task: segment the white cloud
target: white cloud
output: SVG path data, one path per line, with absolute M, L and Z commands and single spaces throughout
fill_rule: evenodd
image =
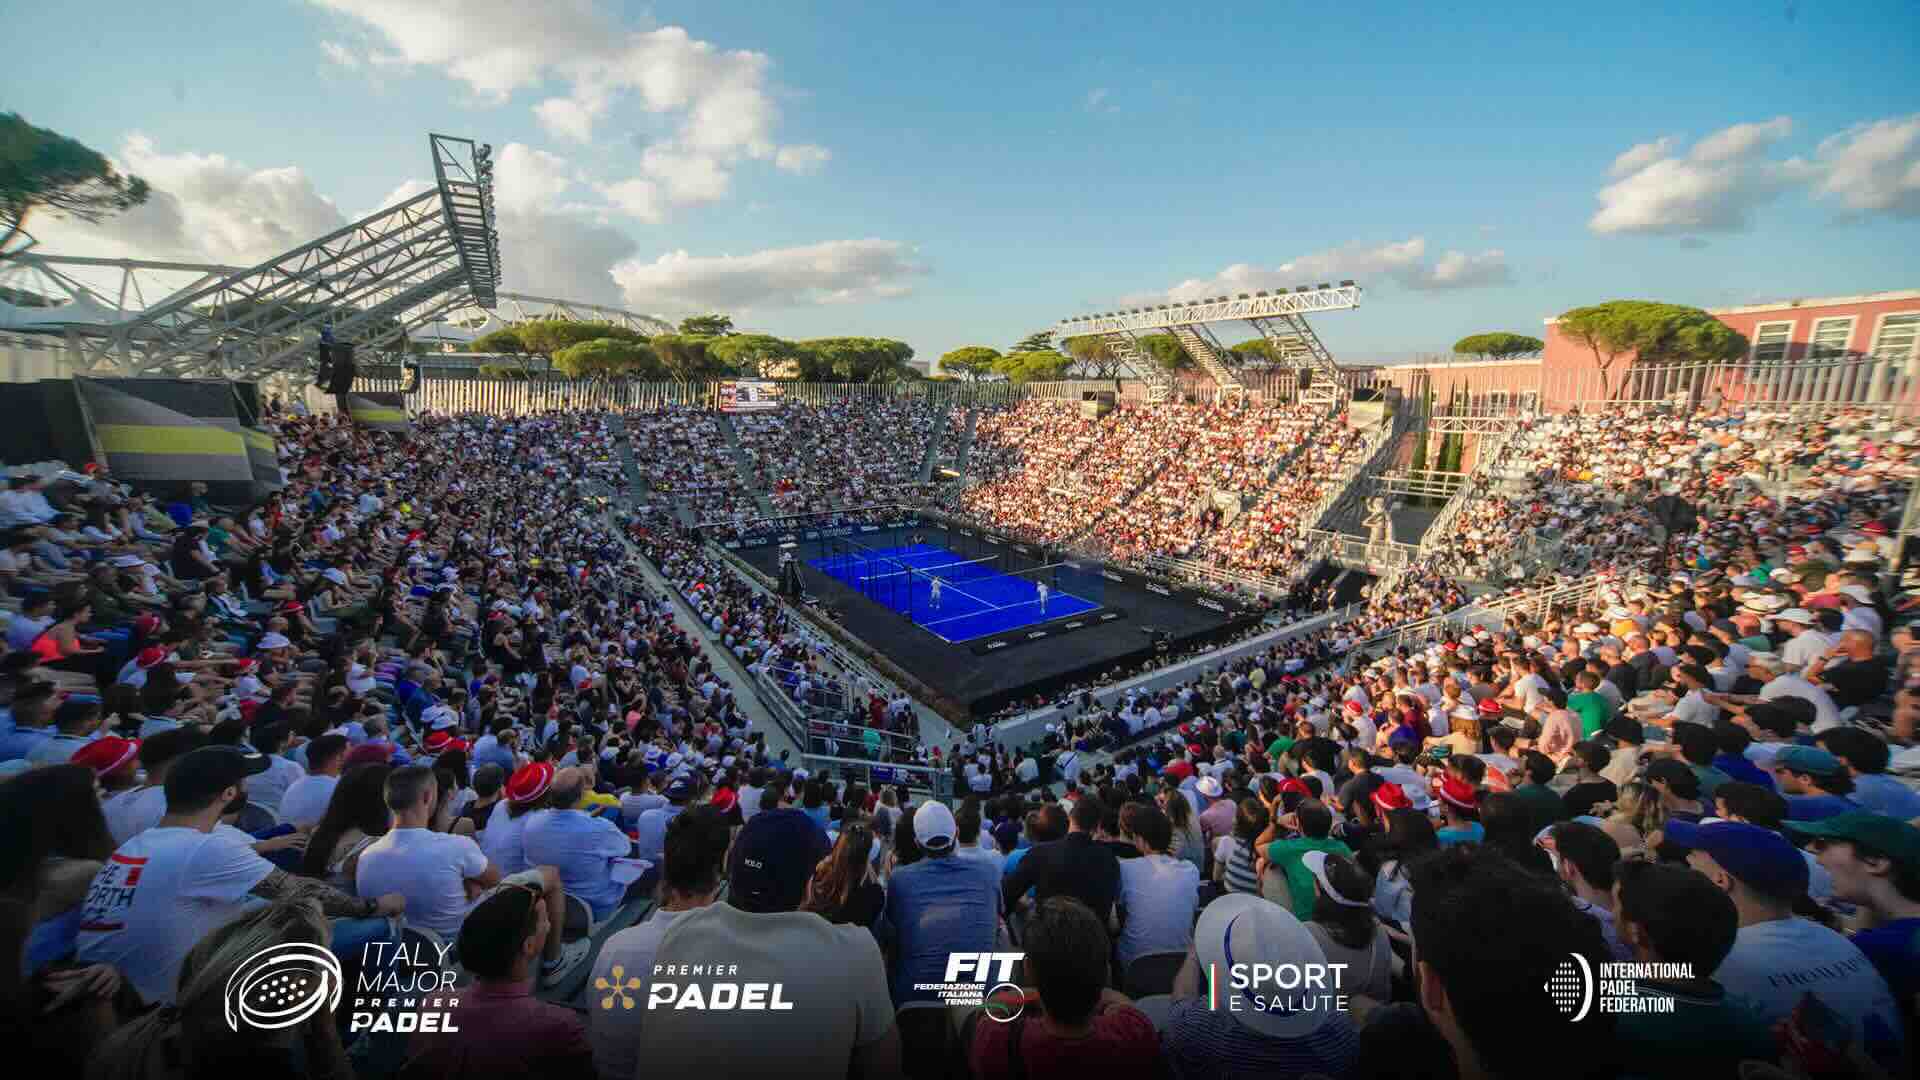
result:
M 1920 217 L 1920 114 L 1858 125 L 1823 141 L 1817 149 L 1817 167 L 1822 174 L 1817 189 L 1820 196 L 1836 199 L 1849 211 L 1858 213 L 1885 212 L 1897 217 Z
M 1636 146 L 1616 158 L 1609 173 L 1616 179 L 1597 194 L 1601 207 L 1589 221 L 1589 229 L 1600 234 L 1629 233 L 1670 234 L 1740 230 L 1746 226 L 1750 211 L 1806 176 L 1807 165 L 1795 160 L 1777 162 L 1765 158 L 1766 149 L 1792 133 L 1792 121 L 1784 116 L 1762 123 L 1739 123 L 1703 138 L 1686 155 L 1675 154 L 1677 140 L 1671 137 Z
M 557 208 L 560 198 L 572 185 L 564 159 L 548 152 L 531 148 L 519 143 L 509 143 L 496 153 L 494 164 L 495 203 L 498 212 L 550 211 Z
M 612 184 L 597 186 L 600 193 L 619 211 L 646 223 L 659 223 L 664 220 L 664 208 L 657 185 L 646 179 L 631 179 Z
M 1107 102 L 1110 96 L 1110 89 L 1106 87 L 1098 87 L 1089 91 L 1083 100 L 1083 107 L 1089 111 L 1116 111 L 1117 107 Z
M 1163 293 L 1138 294 L 1121 298 L 1121 304 L 1137 304 L 1163 301 L 1191 301 L 1349 279 L 1386 278 L 1407 288 L 1419 290 L 1461 289 L 1507 283 L 1512 276 L 1502 250 L 1492 249 L 1475 254 L 1450 249 L 1433 261 L 1426 260 L 1427 246 L 1424 236 L 1415 238 L 1373 246 L 1355 244 L 1302 256 L 1271 268 L 1242 263 L 1230 265 L 1211 277 L 1184 280 Z
M 901 297 L 912 291 L 912 280 L 928 270 L 913 261 L 910 249 L 895 240 L 865 239 L 833 241 L 735 256 L 693 256 L 682 250 L 665 254 L 650 262 L 631 261 L 614 267 L 614 276 L 625 292 L 627 305 L 638 310 L 715 310 L 742 311 Z
M 809 145 L 780 146 L 775 136 L 780 114 L 768 85 L 770 58 L 753 50 L 725 50 L 676 26 L 633 31 L 589 0 L 527 4 L 519 0 L 313 0 L 324 7 L 356 19 L 387 40 L 405 63 L 439 68 L 490 101 L 505 102 L 514 92 L 558 84 L 562 92 L 544 97 L 531 107 L 542 129 L 559 138 L 587 144 L 601 127 L 620 120 L 622 105 L 665 119 L 671 134 L 650 144 L 637 178 L 608 177 L 605 187 L 623 186 L 629 197 L 614 204 L 643 206 L 640 221 L 662 221 L 669 208 L 710 204 L 729 193 L 731 172 L 743 162 L 771 160 L 786 172 L 806 172 L 827 161 L 827 150 Z M 653 182 L 647 199 L 631 198 L 639 178 Z
M 1617 156 L 1609 170 L 1609 175 L 1616 178 L 1630 174 L 1667 155 L 1677 140 L 1675 136 L 1668 135 L 1650 143 L 1638 144 Z
M 61 253 L 173 259 L 249 265 L 332 231 L 347 222 L 339 208 L 315 190 L 309 178 L 298 168 L 253 169 L 218 154 L 163 153 L 144 134 L 127 137 L 114 160 L 119 170 L 145 178 L 154 190 L 147 204 L 95 225 L 43 216 L 32 218 L 29 226 L 45 250 Z
M 781 146 L 775 157 L 776 167 L 784 171 L 804 175 L 815 173 L 831 159 L 831 153 L 824 148 L 808 144 Z
M 323 40 L 320 44 L 320 48 L 327 59 L 337 66 L 351 70 L 357 70 L 361 65 L 361 59 L 345 45 L 337 42 Z

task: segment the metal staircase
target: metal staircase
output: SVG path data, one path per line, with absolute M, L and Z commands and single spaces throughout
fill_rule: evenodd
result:
M 1341 370 L 1303 316 L 1293 313 L 1282 313 L 1277 315 L 1247 320 L 1272 347 L 1281 365 L 1308 368 L 1312 372 L 1311 385 L 1300 391 L 1299 398 L 1303 402 L 1333 406 L 1343 398 L 1345 390 Z
M 1244 385 L 1227 361 L 1229 351 L 1217 341 L 1203 323 L 1174 326 L 1171 331 L 1190 357 L 1223 388 L 1244 389 Z
M 947 427 L 952 408 L 952 402 L 943 399 L 938 405 L 938 411 L 930 430 L 929 439 L 917 474 L 919 483 L 930 483 L 936 466 L 943 437 Z
M 771 517 L 775 514 L 774 508 L 765 493 L 755 483 L 752 467 L 730 416 L 725 413 L 717 413 L 717 423 L 727 443 L 738 479 L 743 488 L 752 494 L 757 508 L 766 516 Z
M 1170 374 L 1156 362 L 1152 356 L 1142 349 L 1131 335 L 1123 332 L 1113 332 L 1102 335 L 1110 352 L 1134 370 L 1148 385 L 1151 399 L 1162 400 L 1171 392 L 1173 382 Z

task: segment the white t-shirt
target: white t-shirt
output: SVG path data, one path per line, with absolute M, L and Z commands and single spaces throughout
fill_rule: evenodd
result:
M 252 902 L 249 892 L 276 868 L 229 834 L 174 826 L 147 829 L 120 846 L 96 875 L 83 904 L 77 953 L 81 962 L 114 964 L 147 1002 L 173 1002 L 180 968 L 189 951 L 210 931 L 242 913 Z
M 134 836 L 154 827 L 165 813 L 166 801 L 163 787 L 156 785 L 132 789 L 116 794 L 103 802 L 102 809 L 116 845 L 123 844 Z
M 331 775 L 308 774 L 291 783 L 281 798 L 278 809 L 280 820 L 284 823 L 300 826 L 316 825 L 324 815 L 340 777 Z
M 249 778 L 247 782 L 247 796 L 249 801 L 278 813 L 287 792 L 296 783 L 306 777 L 306 771 L 300 764 L 282 756 L 276 754 L 269 757 L 270 766 L 266 772 Z
M 1797 674 L 1789 672 L 1776 676 L 1763 685 L 1758 695 L 1763 701 L 1773 701 L 1783 697 L 1800 697 L 1812 702 L 1815 708 L 1813 731 L 1820 732 L 1840 724 L 1839 708 L 1830 695 L 1822 688 Z
M 1832 641 L 1821 631 L 1809 629 L 1793 637 L 1781 648 L 1780 657 L 1793 671 L 1804 670 L 1811 662 L 1832 649 Z
M 720 957 L 735 971 L 719 979 L 708 976 L 676 976 L 681 991 L 695 983 L 706 993 L 715 981 L 777 984 L 780 1001 L 792 1007 L 756 1013 L 751 1038 L 742 1038 L 739 1012 L 664 1008 L 649 1010 L 640 1034 L 639 1059 L 648 1063 L 648 1076 L 842 1076 L 847 1072 L 853 1051 L 881 1039 L 893 1025 L 894 1011 L 881 952 L 870 930 L 856 925 L 834 925 L 810 911 L 751 915 L 722 902 L 684 914 L 666 933 L 655 954 L 654 965 L 711 965 Z
M 1123 966 L 1148 953 L 1183 951 L 1191 944 L 1195 911 L 1198 903 L 1199 872 L 1192 862 L 1159 852 L 1132 859 L 1120 860 L 1121 879 L 1119 903 L 1126 913 L 1117 944 L 1118 957 Z
M 412 827 L 394 828 L 361 852 L 356 869 L 356 892 L 364 899 L 397 892 L 405 897 L 407 921 L 427 927 L 449 940 L 456 935 L 471 905 L 463 882 L 483 875 L 489 862 L 472 838 Z
M 1756 1006 L 1767 1023 L 1787 1018 L 1804 995 L 1811 992 L 1848 1023 L 1856 1040 L 1861 1037 L 1867 1017 L 1877 1015 L 1887 1031 L 1902 1031 L 1900 1012 L 1884 979 L 1858 947 L 1836 932 L 1807 919 L 1792 917 L 1740 927 L 1732 950 L 1713 976 L 1732 997 L 1743 997 Z
M 603 944 L 583 993 L 588 998 L 606 998 L 609 994 L 594 987 L 626 981 L 628 988 L 621 992 L 635 1000 L 638 1008 L 599 1008 L 597 1000 L 576 1003 L 587 1007 L 590 1039 L 596 1071 L 601 1080 L 633 1080 L 637 1070 L 641 1027 L 646 1015 L 645 1004 L 656 952 L 667 931 L 688 911 L 656 911 L 648 920 L 612 935 Z M 612 974 L 614 967 L 622 969 L 618 980 Z

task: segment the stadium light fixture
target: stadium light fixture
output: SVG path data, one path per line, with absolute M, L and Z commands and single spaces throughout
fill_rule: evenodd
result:
M 1341 287 L 1352 287 L 1357 283 L 1351 279 L 1345 279 L 1340 282 Z
M 1330 283 L 1320 283 L 1317 287 L 1318 289 L 1323 290 L 1329 289 L 1333 287 Z
M 1259 291 L 1256 295 L 1260 298 L 1264 298 L 1269 295 L 1268 291 L 1262 290 L 1264 291 Z
M 1249 294 L 1242 293 L 1237 296 L 1237 300 L 1246 300 L 1250 298 Z

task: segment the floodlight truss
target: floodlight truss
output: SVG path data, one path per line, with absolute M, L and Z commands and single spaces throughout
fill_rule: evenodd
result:
M 115 318 L 57 324 L 81 373 L 253 379 L 310 367 L 321 330 L 330 326 L 335 340 L 372 352 L 402 338 L 406 332 L 457 306 L 493 307 L 498 276 L 498 240 L 493 224 L 490 162 L 470 140 L 431 135 L 438 186 L 254 266 L 242 268 L 29 254 L 0 261 L 0 272 L 35 271 L 68 299 L 111 311 Z M 133 307 L 126 282 L 138 281 L 142 271 L 198 272 L 197 279 L 153 304 Z M 111 300 L 76 280 L 71 271 L 83 266 L 120 268 L 124 285 Z
M 1234 357 L 1205 327 L 1212 322 L 1243 321 L 1252 325 L 1268 341 L 1283 364 L 1310 367 L 1314 375 L 1311 385 L 1299 395 L 1303 402 L 1334 406 L 1345 393 L 1345 380 L 1340 369 L 1304 317 L 1309 313 L 1357 309 L 1363 288 L 1350 282 L 1265 295 L 1225 297 L 1188 303 L 1171 303 L 1060 320 L 1055 331 L 1060 339 L 1091 334 L 1103 335 L 1112 349 L 1131 360 L 1133 355 L 1116 344 L 1123 341 L 1131 345 L 1138 334 L 1160 331 L 1172 332 L 1195 361 L 1224 388 L 1243 386 L 1235 371 Z M 1165 377 L 1150 360 L 1136 366 L 1152 382 Z

